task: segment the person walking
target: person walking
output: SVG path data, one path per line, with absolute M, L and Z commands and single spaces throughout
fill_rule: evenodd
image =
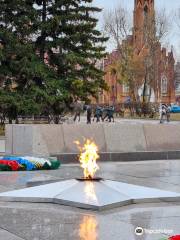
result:
M 102 121 L 102 114 L 103 112 L 101 107 L 99 106 L 97 106 L 95 110 L 95 112 L 93 122 L 96 117 L 96 122 L 100 122 L 100 118 Z
M 111 118 L 112 119 L 114 123 L 114 110 L 115 110 L 114 106 L 110 106 L 106 108 L 105 109 L 105 115 L 103 119 L 103 122 L 107 117 L 107 121 L 111 122 Z
M 159 108 L 160 120 L 160 124 L 164 123 L 164 121 L 167 115 L 167 109 L 165 104 L 161 104 Z
M 111 118 L 112 119 L 114 123 L 114 110 L 115 110 L 114 106 L 110 106 L 109 108 L 108 115 L 109 122 L 111 122 Z
M 87 115 L 87 124 L 91 124 L 91 121 L 92 109 L 91 105 L 87 105 L 86 107 Z
M 103 115 L 105 116 L 102 118 L 102 121 L 104 122 L 105 120 L 108 121 L 109 118 L 109 106 L 105 106 L 103 110 Z M 106 119 L 107 119 L 107 120 Z
M 75 123 L 77 118 L 78 118 L 79 123 L 80 121 L 80 117 L 82 109 L 82 105 L 80 101 L 76 100 L 74 104 L 74 113 L 75 111 L 74 119 L 73 119 Z
M 167 122 L 170 122 L 170 119 L 171 107 L 170 105 L 167 105 L 166 112 Z
M 100 107 L 99 112 L 99 120 L 100 118 L 103 123 L 103 107 Z

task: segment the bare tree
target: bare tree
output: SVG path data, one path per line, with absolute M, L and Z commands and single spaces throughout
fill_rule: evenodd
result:
M 121 42 L 130 34 L 132 29 L 132 25 L 131 20 L 130 22 L 131 17 L 128 11 L 123 6 L 119 5 L 118 7 L 114 8 L 114 9 L 104 13 L 104 31 L 110 39 L 111 40 L 115 43 L 117 48 L 120 48 Z
M 175 15 L 175 21 L 176 25 L 180 31 L 180 7 L 179 7 L 176 12 Z
M 167 12 L 165 8 L 163 8 L 161 9 L 156 11 L 155 16 L 156 35 L 157 39 L 160 41 L 164 41 L 169 34 L 171 30 L 173 17 L 172 16 L 172 11 L 169 15 Z
M 164 8 L 160 10 L 151 15 L 147 15 L 147 19 L 145 19 L 145 22 L 143 30 L 145 39 L 145 46 L 148 51 L 144 59 L 144 68 L 145 72 L 144 81 L 143 98 L 143 102 L 148 101 L 149 103 L 151 96 L 151 87 L 150 87 L 149 91 L 149 95 L 148 99 L 145 98 L 146 92 L 150 85 L 151 86 L 154 81 L 156 84 L 156 89 L 159 93 L 158 86 L 159 88 L 158 79 L 158 66 L 157 62 L 158 56 L 157 56 L 159 44 L 165 40 L 168 35 L 170 31 L 171 24 L 172 24 L 170 16 L 169 17 L 165 9 Z
M 107 35 L 116 45 L 116 47 L 119 52 L 119 60 L 114 63 L 112 67 L 116 70 L 119 81 L 129 86 L 129 90 L 133 100 L 136 101 L 139 84 L 138 79 L 144 79 L 143 102 L 150 101 L 151 93 L 151 88 L 149 88 L 155 81 L 158 88 L 158 76 L 157 51 L 161 41 L 164 41 L 168 35 L 171 25 L 171 19 L 166 12 L 164 8 L 158 11 L 145 14 L 145 18 L 144 23 L 142 27 L 139 31 L 143 35 L 144 41 L 143 39 L 144 45 L 140 51 L 141 54 L 136 54 L 136 45 L 133 41 L 132 33 L 131 15 L 124 7 L 120 5 L 119 7 L 104 14 L 104 31 Z M 147 100 L 145 96 L 146 95 L 147 89 L 150 91 L 149 97 Z
M 126 8 L 121 5 L 118 6 L 118 7 L 105 13 L 104 16 L 104 31 L 110 39 L 110 40 L 114 42 L 117 50 L 118 50 L 119 54 L 119 60 L 113 63 L 110 67 L 111 70 L 116 73 L 119 83 L 124 84 L 129 87 L 129 93 L 134 101 L 136 101 L 137 96 L 136 95 L 137 89 L 137 85 L 135 79 L 138 75 L 142 73 L 142 64 L 140 64 L 139 59 L 134 59 L 133 55 L 134 51 L 133 47 L 128 40 L 129 36 L 131 39 L 132 31 L 132 17 L 130 13 L 126 9 Z
M 175 11 L 173 15 L 174 17 L 173 16 L 174 24 L 174 30 L 173 34 L 177 36 L 175 37 L 178 37 L 179 39 L 180 33 L 180 6 L 179 4 L 179 8 Z M 177 48 L 174 49 L 176 54 L 176 56 L 178 60 L 179 63 L 180 57 L 179 49 L 180 47 L 180 42 L 178 42 L 178 44 Z

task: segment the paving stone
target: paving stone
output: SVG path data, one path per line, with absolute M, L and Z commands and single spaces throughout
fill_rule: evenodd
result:
M 140 226 L 147 229 L 169 229 L 173 231 L 172 235 L 180 234 L 179 224 L 180 220 L 180 203 L 166 203 L 168 202 L 138 204 L 97 212 L 69 207 L 56 204 L 41 203 L 26 203 L 0 202 L 0 227 L 4 228 L 8 231 L 26 240 L 108 240 L 130 240 L 155 240 L 167 237 L 163 234 L 145 234 L 141 237 L 136 236 L 134 232 L 136 227 Z M 180 160 L 173 160 L 169 161 L 168 159 L 159 161 L 113 162 L 100 163 L 100 170 L 96 175 L 106 177 L 106 178 L 131 184 L 141 185 L 147 187 L 151 187 L 158 188 L 163 190 L 180 192 L 180 184 L 179 180 L 180 174 Z M 9 190 L 21 188 L 28 181 L 39 179 L 40 175 L 46 179 L 46 176 L 57 178 L 70 178 L 82 176 L 82 171 L 77 164 L 62 165 L 59 170 L 49 171 L 19 172 L 15 176 L 13 172 L 6 173 L 0 172 L 0 182 Z
M 5 240 L 23 240 L 23 239 L 5 230 L 0 229 L 0 239 Z

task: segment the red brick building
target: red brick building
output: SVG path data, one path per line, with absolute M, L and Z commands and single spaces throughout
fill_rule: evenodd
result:
M 147 95 L 149 95 L 150 102 L 160 102 L 171 103 L 175 102 L 175 95 L 174 66 L 175 62 L 173 52 L 169 52 L 164 48 L 162 48 L 159 42 L 156 45 L 154 60 L 155 66 L 156 66 L 153 80 L 148 87 L 147 91 Z M 134 12 L 133 29 L 132 34 L 125 41 L 132 46 L 134 56 L 138 58 L 145 59 L 149 50 L 148 49 L 146 41 L 146 34 L 143 30 L 145 22 L 147 16 L 154 17 L 155 13 L 154 6 L 154 0 L 135 0 L 134 5 Z M 120 55 L 117 49 L 107 56 L 107 58 L 103 60 L 103 65 L 105 72 L 105 80 L 109 87 L 109 91 L 107 92 L 103 91 L 99 96 L 99 103 L 111 104 L 124 102 L 129 95 L 129 88 L 123 84 L 119 84 L 117 80 L 116 72 L 113 72 L 110 66 L 115 62 L 120 60 Z M 136 94 L 141 101 L 142 99 L 142 94 L 144 86 L 145 76 L 140 77 L 142 78 L 137 79 L 137 83 L 138 87 L 136 91 Z M 156 26 L 151 26 L 153 30 Z

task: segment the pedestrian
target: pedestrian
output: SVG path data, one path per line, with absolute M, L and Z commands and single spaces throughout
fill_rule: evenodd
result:
M 160 119 L 160 121 L 161 125 L 164 121 L 167 115 L 167 111 L 166 113 L 167 109 L 165 104 L 161 104 L 159 109 Z
M 76 100 L 74 104 L 74 113 L 75 111 L 74 119 L 73 119 L 75 123 L 77 118 L 78 118 L 79 123 L 80 121 L 80 117 L 82 109 L 82 105 L 80 101 Z
M 99 120 L 100 118 L 103 123 L 103 107 L 100 107 L 99 112 Z
M 114 106 L 110 106 L 108 112 L 108 119 L 110 123 L 112 118 L 113 122 L 114 122 L 114 110 L 115 110 Z
M 87 115 L 87 124 L 91 124 L 91 121 L 92 109 L 91 105 L 87 105 L 86 107 Z
M 115 110 L 114 106 L 110 106 L 106 108 L 105 109 L 105 115 L 103 119 L 103 122 L 107 117 L 107 121 L 111 122 L 111 118 L 112 119 L 114 123 L 114 110 Z
M 102 108 L 99 106 L 97 106 L 95 110 L 95 112 L 93 122 L 96 117 L 96 122 L 100 122 L 100 118 L 102 121 L 102 116 L 103 112 Z
M 109 116 L 108 118 L 109 114 L 109 107 L 107 106 L 105 106 L 103 110 L 103 112 L 104 118 L 103 116 L 102 121 L 106 120 L 107 122 L 109 118 Z M 107 121 L 106 119 L 107 117 Z

